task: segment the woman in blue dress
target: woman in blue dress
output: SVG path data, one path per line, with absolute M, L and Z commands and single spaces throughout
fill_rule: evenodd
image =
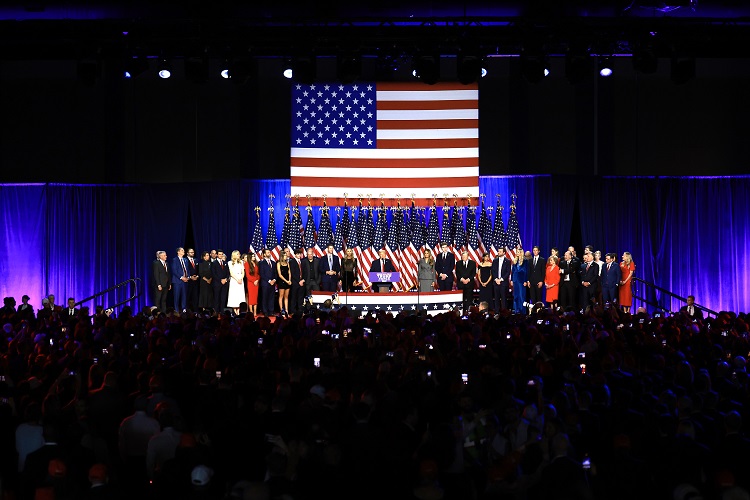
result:
M 512 276 L 511 280 L 513 288 L 514 303 L 513 308 L 514 312 L 527 314 L 528 310 L 524 304 L 526 301 L 526 288 L 528 284 L 527 275 L 527 267 L 523 251 L 518 251 L 512 267 Z

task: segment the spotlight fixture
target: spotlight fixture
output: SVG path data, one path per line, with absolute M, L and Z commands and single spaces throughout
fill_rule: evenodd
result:
M 148 71 L 149 65 L 147 58 L 143 56 L 135 56 L 130 58 L 125 61 L 124 76 L 126 78 L 135 78 Z
M 225 79 L 229 79 L 230 77 L 230 72 L 228 68 L 227 68 L 220 70 L 220 76 Z
M 158 76 L 163 79 L 167 79 L 171 77 L 172 72 L 171 70 L 171 66 L 166 59 L 160 59 L 158 67 Z
M 522 54 L 520 57 L 521 71 L 522 75 L 528 82 L 533 84 L 538 83 L 545 77 L 550 74 L 546 59 L 542 56 L 527 56 Z
M 427 56 L 424 55 L 415 57 L 412 62 L 413 68 L 412 75 L 428 85 L 434 85 L 439 79 L 440 74 L 439 57 L 435 56 Z
M 604 57 L 599 60 L 599 75 L 602 77 L 610 77 L 613 73 L 611 61 L 609 57 Z
M 483 61 L 480 57 L 472 55 L 459 55 L 457 58 L 457 77 L 459 82 L 465 85 L 473 83 L 487 74 L 486 70 L 483 66 Z
M 310 56 L 308 57 L 297 57 L 285 64 L 283 72 L 283 76 L 288 79 L 293 79 L 298 82 L 309 84 L 314 83 L 316 76 L 316 60 L 315 56 Z

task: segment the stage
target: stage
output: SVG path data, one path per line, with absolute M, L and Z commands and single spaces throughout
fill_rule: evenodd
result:
M 462 304 L 462 291 L 446 291 L 444 292 L 406 292 L 372 293 L 365 292 L 353 293 L 339 293 L 334 303 L 335 306 L 346 307 L 355 313 L 366 314 L 372 312 L 391 312 L 395 315 L 403 311 L 411 312 L 424 311 L 431 316 L 454 309 L 460 309 Z M 328 292 L 312 292 L 312 302 L 319 309 L 327 299 L 331 299 L 333 294 Z

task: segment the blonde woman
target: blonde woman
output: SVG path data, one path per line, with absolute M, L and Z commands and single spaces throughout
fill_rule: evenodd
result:
M 341 262 L 342 291 L 346 293 L 354 292 L 357 280 L 357 274 L 358 264 L 352 248 L 347 248 L 344 256 Z
M 419 292 L 432 292 L 434 288 L 434 283 L 436 278 L 435 271 L 435 260 L 430 249 L 425 249 L 422 257 L 418 262 L 418 270 Z
M 280 310 L 282 314 L 286 314 L 288 307 L 289 295 L 292 282 L 291 279 L 291 270 L 289 266 L 289 257 L 287 251 L 282 252 L 276 265 L 277 269 L 277 275 L 279 278 L 277 284 L 279 295 L 278 301 Z
M 622 261 L 620 264 L 621 274 L 621 278 L 619 290 L 619 302 L 624 312 L 629 313 L 632 305 L 632 279 L 635 269 L 635 265 L 633 261 L 630 252 L 624 252 L 622 256 Z
M 236 315 L 239 313 L 239 309 L 240 303 L 245 302 L 246 299 L 244 285 L 244 279 L 245 273 L 244 264 L 241 259 L 241 255 L 238 250 L 234 250 L 231 254 L 231 259 L 229 265 L 229 288 L 227 302 L 227 307 L 232 308 Z

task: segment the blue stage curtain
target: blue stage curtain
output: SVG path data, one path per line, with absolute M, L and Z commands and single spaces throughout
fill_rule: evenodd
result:
M 221 249 L 226 253 L 228 259 L 233 250 L 238 250 L 242 253 L 246 252 L 249 244 L 251 234 L 249 230 L 251 219 L 254 223 L 254 216 L 249 219 L 248 201 L 249 191 L 242 181 L 233 180 L 210 183 L 194 183 L 189 185 L 188 193 L 189 204 L 197 257 L 203 251 L 209 251 L 213 249 Z
M 750 307 L 750 262 L 747 258 L 750 247 L 750 177 L 699 178 L 588 178 L 580 184 L 580 209 L 583 240 L 606 252 L 616 252 L 619 263 L 622 252 L 629 251 L 633 254 L 637 276 L 681 296 L 695 295 L 698 303 L 714 310 L 748 311 Z M 678 310 L 684 303 L 637 286 L 636 292 L 670 310 Z
M 575 177 L 539 175 L 541 176 L 480 176 L 480 193 L 486 194 L 485 203 L 487 207 L 496 205 L 496 195 L 499 194 L 501 204 L 504 208 L 503 218 L 506 229 L 510 213 L 511 195 L 516 194 L 516 214 L 519 225 L 519 231 L 524 249 L 530 251 L 534 245 L 540 246 L 541 254 L 546 257 L 550 255 L 550 248 L 555 246 L 559 248 L 567 247 L 570 240 L 575 198 L 577 190 Z M 494 224 L 494 213 L 492 219 Z
M 41 306 L 41 299 L 47 289 L 45 281 L 46 251 L 45 219 L 46 213 L 45 185 L 25 185 L 9 184 L 0 186 L 0 219 L 2 226 L 0 238 L 0 296 L 5 297 L 14 297 L 19 305 L 23 295 L 29 295 L 31 304 L 38 310 Z

